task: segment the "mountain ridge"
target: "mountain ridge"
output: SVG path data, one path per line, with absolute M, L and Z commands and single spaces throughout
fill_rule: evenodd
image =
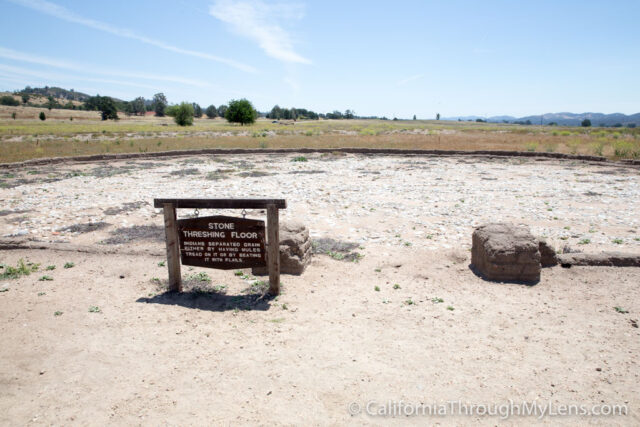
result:
M 557 113 L 546 113 L 539 115 L 532 115 L 521 117 L 516 117 L 507 115 L 487 117 L 479 116 L 456 116 L 444 118 L 442 120 L 450 120 L 475 121 L 479 119 L 492 123 L 501 123 L 505 122 L 512 123 L 521 123 L 539 125 L 539 124 L 548 125 L 554 123 L 561 126 L 580 126 L 583 120 L 590 119 L 592 126 L 626 126 L 630 125 L 635 126 L 640 126 L 640 113 L 628 115 L 621 113 L 614 113 L 608 114 L 592 112 L 577 113 L 565 112 L 559 112 Z

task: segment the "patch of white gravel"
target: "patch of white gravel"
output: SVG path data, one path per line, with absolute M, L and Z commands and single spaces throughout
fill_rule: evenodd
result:
M 104 221 L 115 227 L 162 223 L 161 211 L 152 207 L 153 198 L 286 198 L 288 207 L 281 216 L 301 220 L 309 227 L 313 237 L 329 236 L 343 240 L 397 247 L 417 247 L 429 249 L 470 248 L 472 228 L 491 221 L 510 221 L 529 225 L 535 235 L 545 237 L 558 249 L 568 246 L 582 251 L 613 250 L 636 252 L 640 249 L 640 174 L 638 169 L 587 164 L 575 161 L 555 161 L 518 158 L 373 156 L 356 155 L 338 156 L 307 155 L 308 162 L 293 162 L 294 155 L 253 155 L 240 155 L 187 157 L 77 165 L 42 166 L 46 174 L 34 174 L 39 169 L 32 167 L 16 174 L 32 181 L 12 188 L 0 188 L 3 210 L 30 212 L 0 217 L 4 236 L 21 235 L 44 240 L 78 240 L 81 235 L 56 231 L 71 224 Z M 139 209 L 108 216 L 103 210 L 143 200 L 150 204 Z M 101 178 L 91 174 L 98 167 L 131 169 L 127 172 Z M 78 175 L 52 182 L 38 182 L 38 178 L 71 176 Z M 194 169 L 193 174 L 178 175 L 179 170 Z M 268 176 L 251 176 L 251 172 L 267 172 Z M 211 173 L 222 179 L 206 179 Z M 194 213 L 180 209 L 181 216 Z M 238 211 L 227 211 L 223 214 L 238 215 Z M 199 215 L 215 214 L 202 210 Z

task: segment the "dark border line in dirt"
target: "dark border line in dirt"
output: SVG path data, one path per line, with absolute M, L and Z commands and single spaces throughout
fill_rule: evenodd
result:
M 329 154 L 333 153 L 383 155 L 449 156 L 483 156 L 506 157 L 520 157 L 575 160 L 613 164 L 640 166 L 640 160 L 622 160 L 617 162 L 611 161 L 604 157 L 598 156 L 578 155 L 559 153 L 548 153 L 513 151 L 485 150 L 470 151 L 460 150 L 436 150 L 402 149 L 350 148 L 321 148 L 269 149 L 268 148 L 244 149 L 202 149 L 166 151 L 146 153 L 135 153 L 105 154 L 63 157 L 32 159 L 21 162 L 9 163 L 0 163 L 0 169 L 11 169 L 31 166 L 56 164 L 70 162 L 88 162 L 129 159 L 140 159 L 202 155 L 270 154 L 297 154 L 324 153 Z
M 166 252 L 159 247 L 158 250 L 149 249 L 147 250 L 123 250 L 123 248 L 93 245 L 77 245 L 66 243 L 58 243 L 42 242 L 23 240 L 0 240 L 0 250 L 45 250 L 73 252 L 107 255 L 135 255 L 166 256 Z

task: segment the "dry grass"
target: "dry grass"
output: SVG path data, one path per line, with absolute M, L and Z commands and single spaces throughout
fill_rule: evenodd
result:
M 14 162 L 35 158 L 114 153 L 146 152 L 206 148 L 339 148 L 346 147 L 457 150 L 491 150 L 553 152 L 575 154 L 602 155 L 612 158 L 640 158 L 640 129 L 612 129 L 526 126 L 499 124 L 433 121 L 329 120 L 276 124 L 261 119 L 251 126 L 232 125 L 223 120 L 198 119 L 192 127 L 184 128 L 173 124 L 171 118 L 137 117 L 105 122 L 98 120 L 96 112 L 65 110 L 50 110 L 57 115 L 72 113 L 88 115 L 84 120 L 0 120 L 0 162 Z M 0 117 L 6 109 L 30 111 L 30 107 L 0 107 Z

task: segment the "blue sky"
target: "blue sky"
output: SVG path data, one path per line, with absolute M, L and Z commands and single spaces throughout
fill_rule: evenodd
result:
M 304 107 L 320 112 L 351 109 L 362 115 L 432 118 L 439 112 L 443 117 L 458 115 L 524 115 L 565 111 L 576 112 L 633 113 L 640 112 L 640 1 L 395 1 L 308 1 L 292 2 L 209 0 L 178 1 L 150 0 L 117 1 L 0 0 L 0 91 L 32 86 L 59 86 L 93 94 L 111 95 L 127 100 L 164 91 L 170 102 L 193 101 L 205 106 L 243 97 L 250 99 L 259 110 L 266 111 L 274 105 Z

